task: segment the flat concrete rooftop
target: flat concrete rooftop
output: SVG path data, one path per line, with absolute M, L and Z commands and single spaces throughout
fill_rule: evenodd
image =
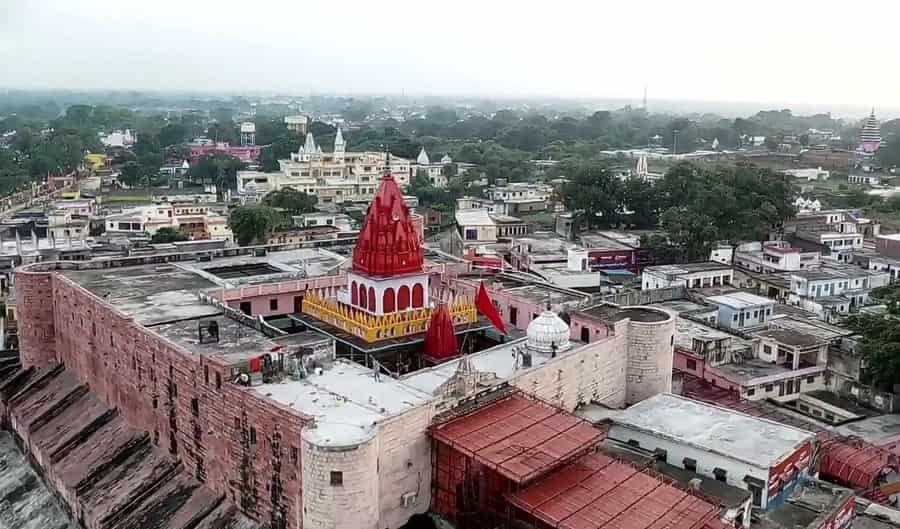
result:
M 279 383 L 270 383 L 252 387 L 252 391 L 315 419 L 315 427 L 307 430 L 304 434 L 320 445 L 337 447 L 358 445 L 375 435 L 379 422 L 389 417 L 401 414 L 427 402 L 432 396 L 382 373 L 377 378 L 373 371 L 360 365 L 340 359 L 319 374 L 311 373 L 307 378 L 299 380 L 287 379 Z
M 652 323 L 665 321 L 673 317 L 671 313 L 659 308 L 651 308 L 643 306 L 622 307 L 606 304 L 601 304 L 579 311 L 592 316 L 611 322 L 617 322 L 626 319 L 636 322 Z
M 120 268 L 77 270 L 64 270 L 63 274 L 96 295 L 104 299 L 125 314 L 131 316 L 139 323 L 146 325 L 212 316 L 220 313 L 220 309 L 201 302 L 196 293 L 216 288 L 214 283 L 190 271 L 185 270 L 173 264 L 162 264 Z
M 758 379 L 770 377 L 785 376 L 795 373 L 792 369 L 775 364 L 770 363 L 756 358 L 746 359 L 740 363 L 729 363 L 709 368 L 725 376 L 730 380 L 746 384 Z M 818 366 L 822 372 L 826 369 L 825 363 Z
M 754 417 L 671 394 L 659 394 L 632 406 L 614 418 L 614 424 L 644 432 L 651 435 L 698 448 L 748 463 L 762 469 L 770 468 L 792 453 L 803 444 L 813 439 L 812 433 L 764 419 Z

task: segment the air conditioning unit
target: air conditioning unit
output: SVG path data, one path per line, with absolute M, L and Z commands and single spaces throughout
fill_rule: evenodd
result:
M 407 492 L 402 495 L 401 498 L 402 505 L 405 509 L 413 506 L 417 503 L 417 492 Z

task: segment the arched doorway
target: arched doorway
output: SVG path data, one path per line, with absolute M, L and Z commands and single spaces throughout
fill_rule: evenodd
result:
M 368 307 L 370 312 L 376 312 L 376 302 L 375 291 L 373 287 L 369 287 L 368 295 Z
M 357 288 L 357 282 L 352 280 L 350 289 L 351 291 L 351 304 L 358 307 L 359 299 Z
M 424 289 L 422 285 L 417 283 L 413 288 L 412 293 L 412 306 L 415 308 L 420 308 L 424 306 Z
M 367 307 L 367 291 L 365 285 L 360 284 L 359 289 L 359 306 L 365 308 Z
M 409 308 L 410 304 L 410 291 L 408 286 L 404 285 L 400 287 L 398 295 L 398 310 L 404 310 Z
M 395 300 L 395 294 L 394 289 L 389 287 L 385 291 L 383 297 L 383 312 L 387 313 L 396 311 Z

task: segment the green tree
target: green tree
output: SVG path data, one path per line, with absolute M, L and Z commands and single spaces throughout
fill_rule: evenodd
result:
M 187 128 L 183 125 L 179 123 L 170 123 L 163 127 L 158 134 L 158 142 L 160 146 L 165 147 L 181 144 L 185 141 L 187 133 Z
M 229 225 L 232 230 L 239 245 L 245 246 L 254 243 L 264 243 L 271 232 L 282 224 L 281 216 L 277 210 L 269 206 L 257 205 L 239 207 L 232 210 L 229 216 Z
M 893 285 L 874 290 L 872 294 L 887 305 L 887 313 L 878 315 L 866 314 L 856 314 L 848 318 L 848 325 L 862 337 L 858 349 L 864 360 L 865 369 L 862 374 L 863 381 L 886 391 L 894 391 L 895 385 L 900 384 L 900 286 Z
M 622 182 L 617 178 L 606 164 L 578 164 L 568 166 L 562 171 L 569 176 L 570 180 L 563 189 L 566 206 L 573 214 L 573 235 L 585 229 L 616 227 L 625 219 L 623 204 L 624 191 Z
M 245 164 L 236 158 L 225 155 L 210 155 L 199 160 L 190 170 L 190 175 L 193 182 L 204 184 L 211 184 L 215 185 L 217 189 L 217 193 L 222 194 L 225 189 L 234 189 L 236 186 L 236 172 L 245 168 Z
M 316 211 L 317 197 L 289 187 L 269 193 L 263 198 L 263 204 L 270 207 L 282 209 L 291 214 L 297 215 Z
M 174 228 L 164 227 L 158 230 L 151 238 L 151 243 L 157 244 L 178 242 L 188 240 L 188 237 Z

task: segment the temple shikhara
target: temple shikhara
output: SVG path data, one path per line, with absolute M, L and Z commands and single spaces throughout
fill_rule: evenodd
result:
M 430 274 L 425 267 L 422 234 L 413 224 L 410 210 L 396 181 L 388 171 L 381 180 L 378 191 L 369 209 L 353 253 L 352 267 L 348 272 L 345 286 L 333 292 L 333 298 L 312 292 L 304 297 L 300 318 L 312 328 L 336 339 L 343 349 L 364 354 L 376 351 L 382 358 L 388 353 L 395 353 L 394 360 L 399 360 L 402 352 L 415 350 L 415 345 L 424 339 L 424 334 L 433 324 L 441 327 L 430 334 L 443 336 L 445 340 L 456 340 L 455 330 L 464 333 L 482 330 L 473 300 L 463 297 L 433 295 L 433 289 L 440 287 L 440 276 Z M 441 352 L 432 358 L 456 356 L 446 347 L 441 347 Z
M 878 151 L 882 142 L 880 123 L 876 117 L 874 109 L 871 114 L 864 120 L 860 131 L 859 140 L 859 146 L 858 150 L 863 154 L 872 155 Z

